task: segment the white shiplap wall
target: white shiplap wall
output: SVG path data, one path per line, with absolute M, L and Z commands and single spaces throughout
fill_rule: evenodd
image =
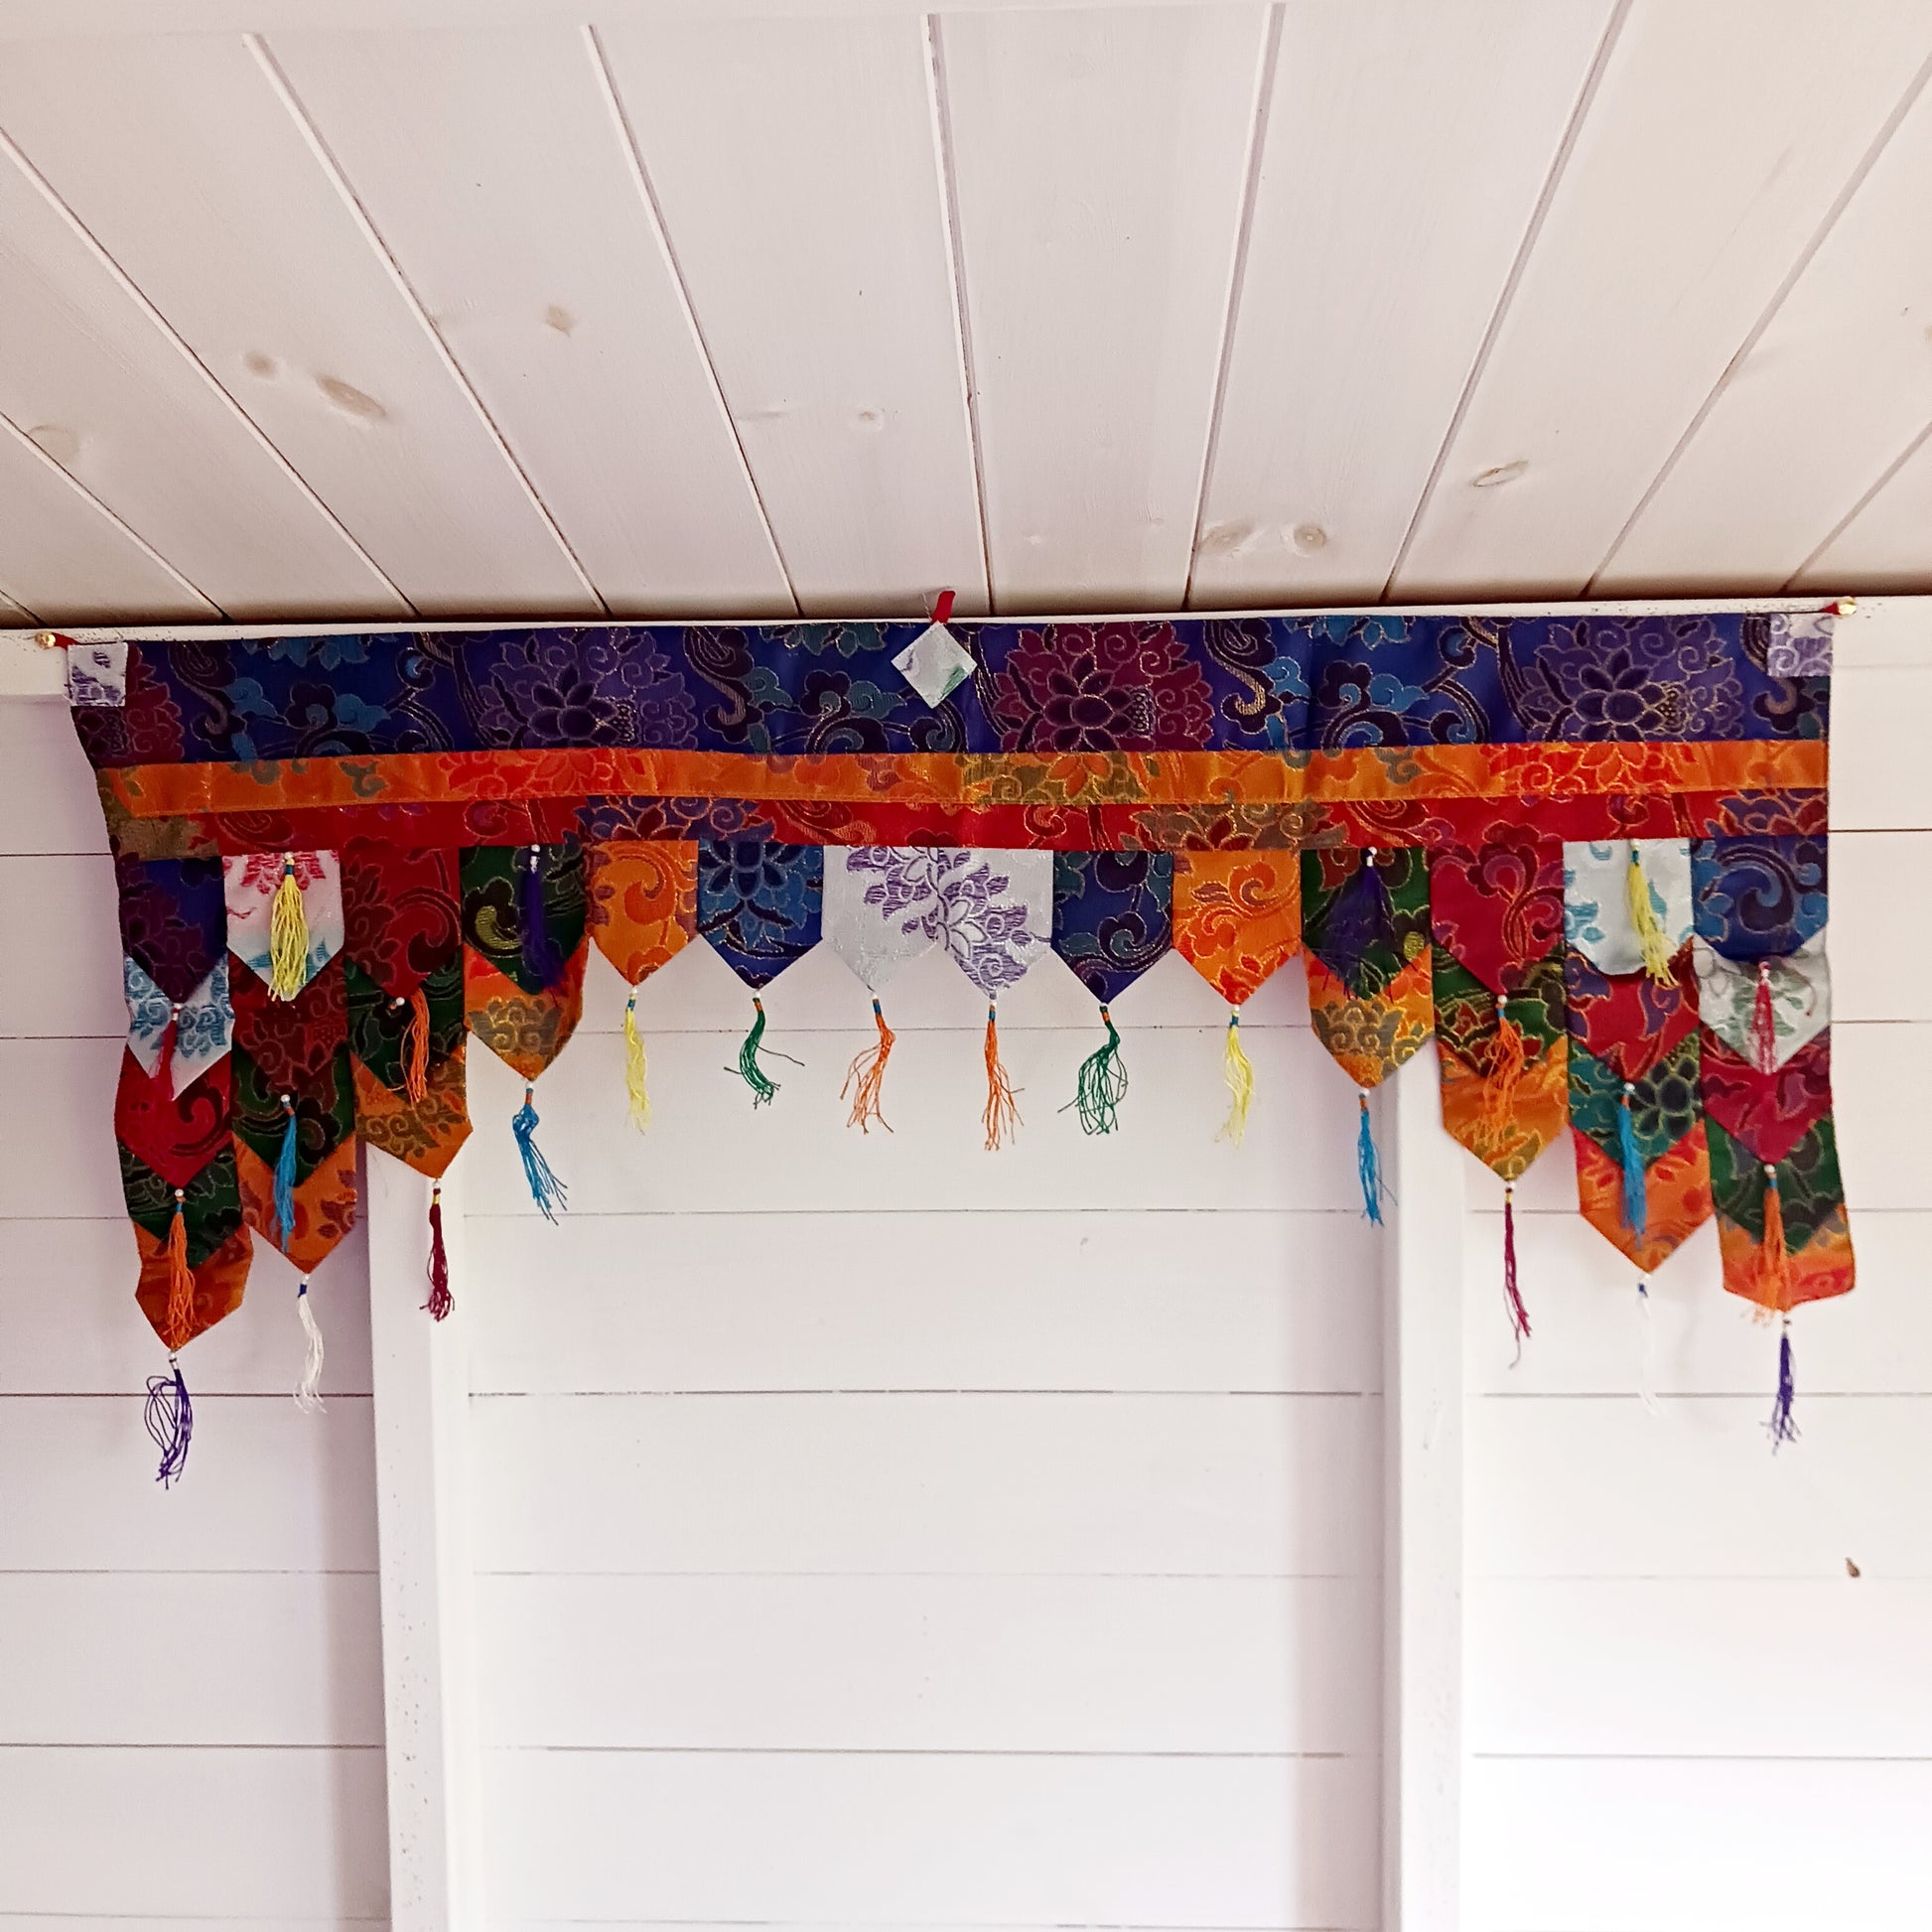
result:
M 1118 1004 L 1135 1081 L 1120 1139 L 1091 1144 L 1055 1109 L 1093 1035 L 1090 1003 L 1053 961 L 1002 1005 L 1026 1136 L 997 1161 L 977 1146 L 977 1003 L 938 960 L 893 987 L 892 1137 L 846 1135 L 835 1089 L 865 1032 L 862 994 L 826 954 L 771 989 L 772 1041 L 808 1062 L 757 1117 L 724 1070 L 747 1011 L 741 988 L 696 949 L 645 989 L 658 1124 L 642 1144 L 623 1127 L 615 980 L 598 966 L 584 1035 L 542 1085 L 545 1144 L 573 1185 L 573 1214 L 554 1230 L 526 1210 L 505 1130 L 515 1083 L 479 1054 L 461 1312 L 471 1345 L 486 1872 L 493 1922 L 1370 1927 L 1375 1923 L 1380 1657 L 1377 1242 L 1354 1212 L 1345 1088 L 1304 1027 L 1298 970 L 1256 1002 L 1245 1031 L 1263 1082 L 1248 1146 L 1219 1148 L 1218 1007 L 1173 959 Z M 1916 1289 L 1931 1204 L 1907 1111 L 1932 1080 L 1932 1001 L 1921 980 L 1932 830 L 1904 754 L 1932 680 L 1932 624 L 1915 612 L 1850 625 L 1838 699 L 1834 917 L 1841 1121 L 1863 1272 L 1860 1293 L 1797 1322 L 1801 1442 L 1773 1460 L 1763 1443 L 1771 1339 L 1719 1295 L 1708 1235 L 1658 1280 L 1659 1418 L 1641 1412 L 1628 1271 L 1572 1216 L 1561 1153 L 1523 1189 L 1523 1261 L 1538 1336 L 1514 1371 L 1498 1302 L 1495 1202 L 1468 1170 L 1468 1926 L 1490 1932 L 1817 1932 L 1923 1925 L 1932 1903 L 1912 1845 L 1932 1784 L 1932 1682 L 1921 1640 L 1932 1563 L 1916 1486 L 1932 1445 L 1932 1316 Z M 0 1170 L 0 1927 L 304 1926 L 383 1919 L 386 1865 L 366 1323 L 359 1245 L 317 1288 L 331 1342 L 329 1416 L 301 1419 L 284 1394 L 299 1348 L 280 1264 L 263 1258 L 246 1308 L 187 1357 L 203 1422 L 187 1482 L 160 1494 L 134 1392 L 159 1355 L 133 1309 L 108 1125 L 119 1022 L 110 878 L 87 777 L 58 705 L 0 702 L 0 887 L 58 945 L 0 954 L 0 1080 L 36 1107 Z

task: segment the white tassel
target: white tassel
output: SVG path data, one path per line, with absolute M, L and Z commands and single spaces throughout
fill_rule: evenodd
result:
M 318 1389 L 325 1357 L 324 1341 L 311 1305 L 306 1277 L 298 1286 L 297 1297 L 298 1315 L 306 1338 L 306 1354 L 303 1374 L 294 1392 L 295 1404 L 305 1413 L 320 1413 L 325 1408 Z
M 1656 1344 L 1651 1303 L 1646 1281 L 1640 1277 L 1637 1285 L 1640 1343 L 1639 1398 L 1645 1410 L 1654 1416 L 1663 1412 L 1656 1393 Z

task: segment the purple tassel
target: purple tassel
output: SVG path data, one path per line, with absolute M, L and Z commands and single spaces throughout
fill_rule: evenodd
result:
M 1792 1349 L 1788 1316 L 1784 1322 L 1780 1339 L 1778 1385 L 1772 1413 L 1768 1426 L 1773 1452 L 1783 1444 L 1795 1441 L 1799 1435 L 1793 1414 L 1795 1396 Z
M 162 1454 L 156 1479 L 166 1488 L 183 1473 L 191 1443 L 194 1417 L 191 1401 L 175 1357 L 169 1356 L 169 1374 L 149 1377 L 144 1420 L 148 1434 Z
M 535 991 L 547 988 L 557 977 L 560 966 L 550 940 L 545 907 L 540 846 L 529 847 L 522 867 L 519 935 L 521 957 L 526 972 L 537 984 Z

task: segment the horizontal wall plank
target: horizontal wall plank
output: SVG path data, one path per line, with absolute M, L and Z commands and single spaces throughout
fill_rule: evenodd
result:
M 1921 780 L 1916 724 L 1932 701 L 1932 665 L 1887 665 L 1869 667 L 1852 666 L 1834 676 L 1832 689 L 1833 741 L 1831 823 L 1834 831 L 1885 829 L 1922 831 L 1932 826 L 1932 811 Z
M 1501 1300 L 1502 1227 L 1500 1214 L 1470 1215 L 1464 1237 L 1465 1362 L 1469 1392 L 1508 1396 L 1620 1395 L 1635 1399 L 1641 1376 L 1644 1325 L 1635 1289 L 1637 1274 L 1617 1249 L 1575 1215 L 1527 1213 L 1517 1218 L 1519 1277 L 1534 1324 L 1533 1340 L 1517 1354 Z M 1854 1220 L 1859 1284 L 1854 1294 L 1807 1307 L 1794 1324 L 1804 1396 L 1932 1394 L 1932 1301 L 1923 1290 L 1923 1259 L 1932 1240 L 1932 1214 L 1872 1212 Z M 1654 1388 L 1662 1395 L 1763 1394 L 1772 1343 L 1750 1304 L 1723 1292 L 1715 1224 L 1706 1224 L 1648 1279 Z
M 0 700 L 0 849 L 9 854 L 106 854 L 107 838 L 92 774 L 75 737 L 68 708 L 58 697 Z
M 114 1096 L 124 1045 L 120 1039 L 25 1039 L 0 1037 L 0 1094 L 45 1096 L 49 1103 L 36 1111 L 33 1133 L 10 1135 L 5 1160 L 0 1162 L 0 1218 L 125 1218 L 113 1122 Z
M 123 1213 L 108 1219 L 0 1220 L 0 1395 L 86 1395 L 138 1393 L 160 1365 L 159 1344 L 133 1300 L 138 1263 L 134 1237 Z M 195 1398 L 229 1394 L 287 1396 L 301 1373 L 306 1347 L 294 1306 L 295 1270 L 259 1239 L 243 1306 L 197 1339 L 182 1360 Z M 351 1232 L 314 1278 L 310 1300 L 327 1346 L 321 1389 L 325 1398 L 370 1393 L 366 1251 L 363 1231 Z
M 1917 1843 L 1932 1805 L 1932 1762 L 1556 1760 L 1533 1758 L 1475 1760 L 1465 1778 L 1467 1923 L 1503 1932 L 1711 1932 L 1748 1927 L 1753 1932 L 1918 1932 L 1932 1916 L 1932 1867 L 1900 1850 Z
M 357 1574 L 0 1574 L 0 1745 L 380 1746 L 383 1740 L 379 1612 L 375 1578 Z M 203 1667 L 156 1667 L 160 1661 L 199 1659 Z
M 1576 1756 L 1932 1757 L 1932 1674 L 1925 1666 L 1925 1633 L 1932 1616 L 1932 1584 L 1841 1574 L 1837 1580 L 1485 1580 L 1471 1586 L 1468 1608 L 1469 1749 L 1479 1754 Z
M 477 1611 L 484 1744 L 533 1747 L 1089 1752 L 1368 1753 L 1378 1748 L 1380 1661 L 1379 1586 L 1373 1579 L 677 1577 L 492 1577 L 480 1580 Z
M 1806 1396 L 1803 1317 L 1796 1325 L 1799 1441 L 1773 1455 L 1765 1430 L 1776 1373 L 1774 1330 L 1765 1330 L 1762 1396 L 1680 1398 L 1652 1417 L 1632 1402 L 1472 1398 L 1468 1410 L 1467 1566 L 1471 1577 L 1842 1577 L 1849 1557 L 1869 1577 L 1932 1578 L 1932 1521 L 1920 1505 L 1921 1473 L 1932 1453 L 1932 1399 Z
M 199 1401 L 188 1472 L 169 1491 L 154 1481 L 155 1451 L 143 1428 L 141 1397 L 18 1398 L 0 1401 L 0 1467 L 37 1470 L 36 1480 L 11 1485 L 0 1559 L 10 1571 L 373 1571 L 375 1558 L 372 1433 L 368 1400 L 339 1397 L 320 1415 L 304 1415 L 286 1398 L 211 1397 Z M 193 1394 L 193 1350 L 182 1363 Z
M 375 1749 L 150 1749 L 18 1747 L 0 1749 L 0 1785 L 10 1796 L 0 1811 L 0 1920 L 13 1914 L 132 1916 L 165 1910 L 170 1919 L 199 1916 L 251 1921 L 384 1919 L 387 1869 L 383 1759 Z M 206 1634 L 203 1657 L 210 1668 L 219 1663 L 218 1631 Z
M 1262 1212 L 976 1213 L 967 1240 L 953 1214 L 855 1212 L 655 1217 L 567 1215 L 555 1229 L 530 1216 L 474 1216 L 461 1290 L 476 1391 L 483 1394 L 863 1389 L 1360 1391 L 1379 1387 L 1379 1300 L 1369 1289 L 1381 1236 L 1359 1216 Z
M 32 909 L 33 942 L 0 951 L 0 1034 L 43 1037 L 124 1035 L 127 1023 L 113 862 L 102 854 L 85 857 L 55 855 L 0 857 L 0 903 Z
M 641 1918 L 956 1925 L 962 1920 L 1237 1927 L 1367 1927 L 1376 1923 L 1375 1764 L 1362 1759 L 1195 1758 L 490 1751 L 484 1754 L 485 1861 L 492 1914 L 513 1920 L 541 1914 L 603 1922 Z
M 1379 1569 L 1380 1512 L 1363 1501 L 1378 1494 L 1381 1409 L 1375 1397 L 831 1396 L 477 1398 L 472 1407 L 476 1493 L 490 1500 L 475 1529 L 481 1572 L 857 1572 L 1304 1576 L 1369 1576 Z

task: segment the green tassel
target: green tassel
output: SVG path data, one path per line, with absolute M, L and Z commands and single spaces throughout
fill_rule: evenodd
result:
M 1128 1075 L 1120 1053 L 1120 1036 L 1106 1004 L 1098 1009 L 1108 1036 L 1106 1042 L 1084 1061 L 1078 1072 L 1075 1100 L 1069 1105 L 1077 1108 L 1083 1130 L 1090 1135 L 1112 1133 L 1118 1125 L 1118 1110 L 1128 1088 Z
M 778 1092 L 778 1086 L 764 1072 L 758 1059 L 766 1025 L 766 1017 L 760 1001 L 755 996 L 755 1021 L 740 1049 L 736 1070 L 752 1090 L 754 1107 L 768 1104 Z

